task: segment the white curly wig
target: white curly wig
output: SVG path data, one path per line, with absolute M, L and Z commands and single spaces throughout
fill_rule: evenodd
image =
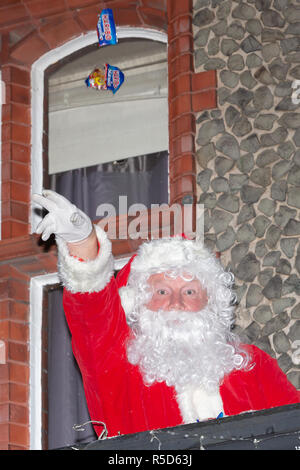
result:
M 189 383 L 198 383 L 208 390 L 216 388 L 225 374 L 235 369 L 245 368 L 249 361 L 249 357 L 240 344 L 239 339 L 231 331 L 234 320 L 234 311 L 235 295 L 232 290 L 233 275 L 225 271 L 218 259 L 200 242 L 186 239 L 178 236 L 145 242 L 139 249 L 131 265 L 127 286 L 120 288 L 121 299 L 128 323 L 132 327 L 133 335 L 127 346 L 127 353 L 129 361 L 134 364 L 139 364 L 145 383 L 150 384 L 156 381 L 165 381 L 169 386 L 174 385 L 179 389 Z M 155 312 L 147 310 L 145 306 L 150 299 L 152 294 L 147 281 L 150 275 L 164 272 L 166 276 L 175 278 L 179 276 L 186 280 L 198 279 L 207 293 L 208 303 L 201 311 L 193 313 L 189 312 Z

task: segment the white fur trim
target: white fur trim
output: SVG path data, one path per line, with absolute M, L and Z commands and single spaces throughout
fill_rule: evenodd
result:
M 64 286 L 73 293 L 85 293 L 98 292 L 104 288 L 111 278 L 114 270 L 114 265 L 111 248 L 111 243 L 106 234 L 99 226 L 94 225 L 100 246 L 99 255 L 94 260 L 88 261 L 81 261 L 70 255 L 68 250 L 67 243 L 61 238 L 57 237 L 56 240 L 58 248 L 58 267 L 59 275 Z
M 223 407 L 223 403 L 218 389 L 213 393 L 207 392 L 202 388 L 195 386 L 186 386 L 184 389 L 177 393 L 177 401 L 185 424 L 195 422 L 198 420 L 203 421 L 209 419 L 215 419 L 222 411 L 224 414 Z
M 124 286 L 119 289 L 119 293 L 121 301 L 122 306 L 126 315 L 127 315 L 133 311 L 135 299 L 135 294 L 134 289 L 126 286 Z
M 185 266 L 196 259 L 207 258 L 208 253 L 209 253 L 202 243 L 192 240 L 182 239 L 182 237 L 173 237 L 171 238 L 164 238 L 143 243 L 139 248 L 137 255 L 133 261 L 131 267 L 131 271 L 140 272 L 145 272 L 156 268 L 165 269 Z

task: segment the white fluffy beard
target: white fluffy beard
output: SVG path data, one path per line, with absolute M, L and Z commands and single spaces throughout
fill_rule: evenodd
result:
M 198 312 L 174 311 L 161 311 L 155 312 L 142 307 L 139 313 L 137 322 L 133 325 L 134 336 L 127 345 L 127 354 L 129 362 L 133 364 L 138 364 L 146 384 L 165 381 L 168 386 L 174 386 L 178 393 L 188 385 L 195 385 L 208 391 L 215 391 L 219 386 L 223 376 L 242 364 L 243 356 L 237 353 L 233 345 L 228 343 L 229 338 L 234 341 L 234 337 L 229 331 L 231 325 L 223 324 L 213 311 L 207 307 Z

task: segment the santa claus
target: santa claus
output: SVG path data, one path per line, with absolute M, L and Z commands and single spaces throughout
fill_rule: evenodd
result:
M 235 296 L 232 290 L 233 276 L 225 272 L 218 260 L 200 242 L 178 237 L 148 241 L 144 243 L 115 278 L 110 242 L 102 229 L 92 223 L 89 217 L 60 195 L 48 190 L 41 195 L 34 195 L 33 200 L 49 211 L 35 231 L 45 240 L 54 232 L 58 248 L 58 269 L 64 288 L 64 309 L 72 337 L 73 351 L 81 371 L 91 420 L 105 422 L 109 436 L 167 427 L 299 402 L 299 393 L 271 357 L 253 345 L 243 345 L 232 331 Z M 102 429 L 96 426 L 95 430 L 99 435 Z

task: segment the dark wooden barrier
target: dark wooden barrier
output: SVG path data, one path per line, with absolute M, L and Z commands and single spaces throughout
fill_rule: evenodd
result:
M 121 451 L 144 450 L 156 451 L 162 452 L 171 450 L 180 451 L 211 450 L 300 450 L 300 403 L 266 410 L 245 413 L 235 416 L 221 418 L 199 423 L 195 423 L 157 430 L 125 435 L 99 440 L 80 446 L 74 446 L 63 449 L 111 451 L 116 450 Z

